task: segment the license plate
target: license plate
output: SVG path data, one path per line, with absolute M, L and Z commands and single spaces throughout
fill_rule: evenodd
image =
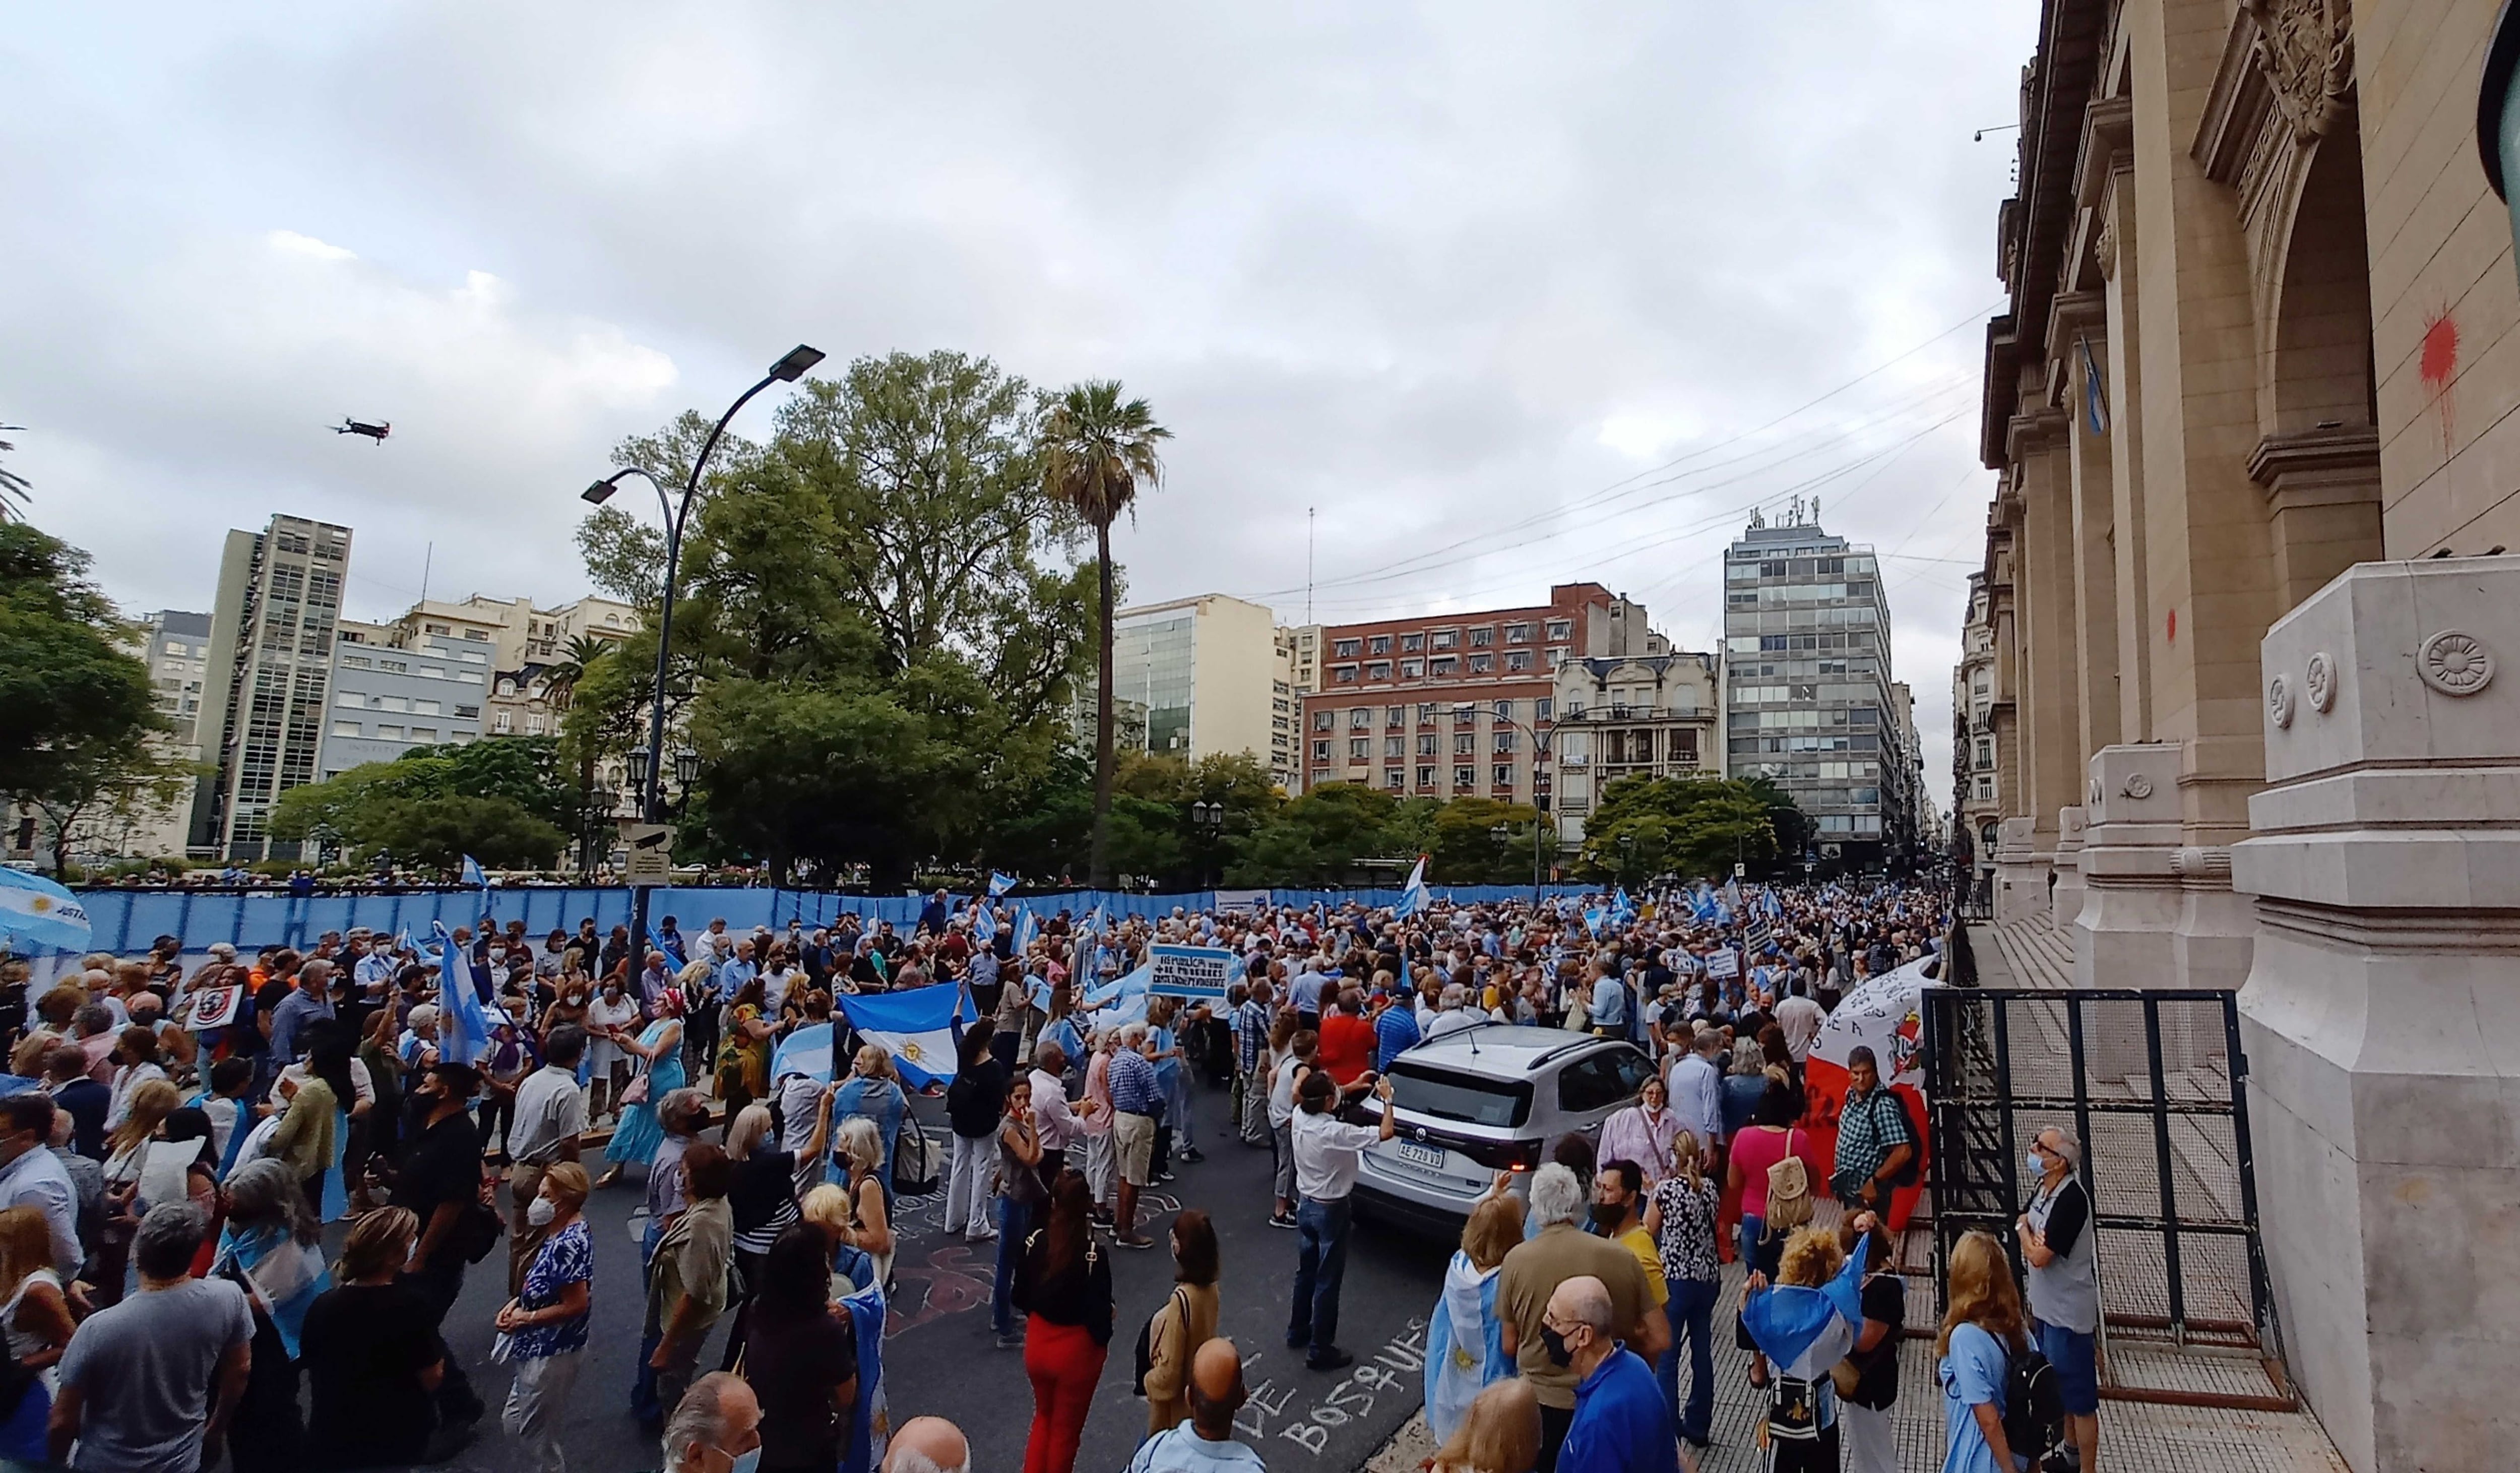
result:
M 1446 1163 L 1448 1153 L 1442 1148 L 1404 1141 L 1397 1143 L 1401 1159 L 1411 1164 L 1431 1169 L 1441 1169 Z

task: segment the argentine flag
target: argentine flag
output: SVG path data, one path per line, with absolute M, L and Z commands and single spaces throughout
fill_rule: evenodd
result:
M 826 1023 L 796 1030 L 780 1042 L 773 1056 L 770 1077 L 774 1082 L 791 1076 L 800 1076 L 829 1082 L 834 1076 L 834 1041 L 832 1025 Z
M 1431 901 L 1425 882 L 1426 857 L 1421 853 L 1411 873 L 1395 909 L 1396 916 L 1405 919 L 1426 911 Z
M 439 943 L 440 970 L 440 1058 L 451 1064 L 475 1064 L 488 1052 L 492 1028 L 496 1022 L 474 989 L 470 963 L 441 921 L 433 924 Z
M 839 996 L 834 1001 L 849 1023 L 865 1039 L 888 1049 L 903 1080 L 915 1088 L 949 1081 L 957 1071 L 956 1046 L 962 990 L 954 987 L 930 986 L 900 992 Z
M 969 935 L 974 943 L 984 944 L 993 941 L 998 930 L 993 907 L 985 902 L 976 902 L 973 908 Z
M 92 935 L 90 919 L 74 896 L 56 881 L 20 870 L 0 867 L 0 949 L 23 953 L 29 948 L 48 948 L 67 951 L 82 950 L 89 945 Z
M 1038 929 L 1037 919 L 1027 905 L 1019 905 L 1013 925 L 1012 948 L 1020 957 L 1036 937 Z
M 987 888 L 988 896 L 993 899 L 1004 896 L 1012 890 L 1019 882 L 1018 877 L 992 871 Z
M 461 884 L 477 888 L 486 888 L 488 884 L 484 871 L 477 861 L 470 853 L 462 857 Z
M 1763 1353 L 1779 1367 L 1792 1367 L 1841 1321 L 1850 1329 L 1862 1325 L 1861 1287 L 1869 1241 L 1861 1239 L 1836 1277 L 1819 1288 L 1782 1286 L 1770 1288 L 1749 1299 L 1740 1312 L 1743 1324 Z

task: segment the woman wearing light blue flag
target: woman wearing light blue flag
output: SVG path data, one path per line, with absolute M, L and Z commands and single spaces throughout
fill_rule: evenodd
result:
M 300 1334 L 307 1311 L 332 1282 L 321 1252 L 321 1228 L 289 1166 L 266 1158 L 242 1165 L 227 1184 L 228 1218 L 209 1275 L 237 1283 L 247 1293 L 255 1323 L 247 1390 L 235 1408 L 229 1444 L 238 1469 L 291 1469 L 297 1466 L 302 1431 L 298 1404 Z
M 1829 1370 L 1853 1349 L 1862 1324 L 1861 1286 L 1869 1240 L 1859 1239 L 1852 1257 L 1843 1254 L 1833 1229 L 1807 1227 L 1797 1230 L 1783 1248 L 1776 1287 L 1754 1271 L 1745 1284 L 1741 1322 L 1774 1365 L 1762 1437 L 1771 1453 L 1770 1468 L 1778 1473 L 1833 1473 L 1840 1467 L 1838 1397 Z
M 1438 1443 L 1448 1442 L 1484 1386 L 1515 1374 L 1515 1359 L 1502 1348 L 1503 1320 L 1496 1305 L 1503 1259 L 1523 1238 L 1520 1200 L 1506 1192 L 1483 1199 L 1466 1221 L 1460 1247 L 1448 1265 L 1441 1296 L 1428 1317 L 1424 1404 L 1428 1427 Z

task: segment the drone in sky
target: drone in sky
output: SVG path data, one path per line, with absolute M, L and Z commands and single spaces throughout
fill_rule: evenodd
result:
M 345 416 L 344 420 L 339 426 L 330 427 L 338 435 L 357 435 L 369 437 L 381 446 L 391 433 L 390 422 L 372 423 L 359 421 Z

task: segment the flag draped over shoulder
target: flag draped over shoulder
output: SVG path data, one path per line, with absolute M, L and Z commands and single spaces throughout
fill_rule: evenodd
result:
M 1862 1324 L 1861 1286 L 1869 1241 L 1860 1240 L 1838 1275 L 1820 1288 L 1776 1286 L 1750 1299 L 1742 1311 L 1742 1321 L 1763 1353 L 1779 1366 L 1792 1366 L 1828 1328 L 1832 1319 L 1841 1318 L 1858 1327 Z
M 897 992 L 871 994 L 843 994 L 834 1001 L 849 1023 L 866 1040 L 887 1048 L 902 1079 L 917 1088 L 949 1081 L 957 1071 L 956 1031 L 961 1012 L 962 989 L 949 986 L 932 986 Z

